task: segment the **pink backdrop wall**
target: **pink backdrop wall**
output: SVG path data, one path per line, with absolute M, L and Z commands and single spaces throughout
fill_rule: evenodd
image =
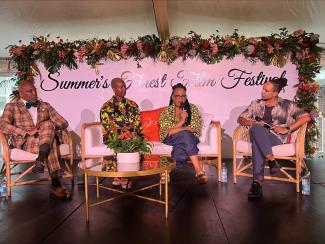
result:
M 63 68 L 57 73 L 49 75 L 43 66 L 39 65 L 42 76 L 36 83 L 39 95 L 43 100 L 49 102 L 69 121 L 70 129 L 79 135 L 82 123 L 86 122 L 99 121 L 99 110 L 103 103 L 113 95 L 110 85 L 110 80 L 115 77 L 122 77 L 128 86 L 127 97 L 137 102 L 141 110 L 155 109 L 168 104 L 172 85 L 180 82 L 186 85 L 189 100 L 200 108 L 202 112 L 213 114 L 215 119 L 220 121 L 224 130 L 225 152 L 231 144 L 230 138 L 236 125 L 237 117 L 249 104 L 254 99 L 260 98 L 262 85 L 267 78 L 285 76 L 288 80 L 288 87 L 285 93 L 279 94 L 285 98 L 292 99 L 297 91 L 293 87 L 298 81 L 298 76 L 295 65 L 289 63 L 281 69 L 272 65 L 266 67 L 262 62 L 251 63 L 242 56 L 238 56 L 232 60 L 225 60 L 216 64 L 205 64 L 198 60 L 188 60 L 184 61 L 178 60 L 169 65 L 161 62 L 155 62 L 151 59 L 142 60 L 138 69 L 136 62 L 132 60 L 114 62 L 108 61 L 99 66 L 99 75 L 86 64 L 80 64 L 78 70 L 70 70 Z

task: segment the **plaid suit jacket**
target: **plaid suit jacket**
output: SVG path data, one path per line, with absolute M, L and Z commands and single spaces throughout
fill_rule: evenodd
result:
M 40 101 L 37 110 L 37 121 L 36 126 L 34 123 L 30 114 L 22 100 L 18 100 L 18 101 L 10 103 L 6 105 L 3 113 L 0 119 L 0 129 L 3 133 L 12 135 L 13 137 L 14 146 L 20 149 L 26 140 L 26 131 L 31 130 L 39 126 L 42 122 L 51 120 L 56 129 L 64 129 L 68 127 L 68 123 L 49 103 Z

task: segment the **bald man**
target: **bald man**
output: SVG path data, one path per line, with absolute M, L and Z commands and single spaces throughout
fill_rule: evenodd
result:
M 129 99 L 125 98 L 126 92 L 126 84 L 122 79 L 118 78 L 114 78 L 111 82 L 111 87 L 114 93 L 111 99 L 104 103 L 100 111 L 100 118 L 102 126 L 103 143 L 107 145 L 109 139 L 113 136 L 113 132 L 110 128 L 122 127 L 127 128 L 141 136 L 143 136 L 142 127 L 140 117 L 140 113 L 138 105 L 133 101 Z M 123 189 L 128 189 L 131 185 L 129 181 L 125 178 L 115 178 L 113 181 L 113 185 L 121 185 Z
M 59 178 L 62 174 L 62 170 L 59 163 L 57 144 L 55 138 L 55 131 L 58 130 L 68 128 L 68 123 L 50 104 L 39 100 L 36 89 L 33 83 L 28 81 L 22 81 L 19 85 L 19 98 L 17 101 L 7 104 L 0 119 L 0 128 L 3 133 L 12 135 L 13 139 L 14 147 L 33 153 L 38 155 L 36 162 L 32 170 L 35 173 L 44 173 L 44 167 L 47 166 L 51 177 L 52 183 L 50 191 L 51 194 L 59 198 L 68 198 L 70 195 L 61 185 Z

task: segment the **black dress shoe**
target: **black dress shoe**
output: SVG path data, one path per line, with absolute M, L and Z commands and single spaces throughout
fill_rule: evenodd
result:
M 60 186 L 57 187 L 53 186 L 52 186 L 50 190 L 50 194 L 55 197 L 63 200 L 67 199 L 71 199 L 72 197 L 71 192 L 68 191 L 64 188 Z
M 262 197 L 262 187 L 258 182 L 254 181 L 251 186 L 250 190 L 248 194 L 248 198 L 251 199 L 258 199 Z
M 32 172 L 35 173 L 44 173 L 44 167 L 45 169 L 44 164 L 42 161 L 36 161 L 34 167 L 32 168 Z
M 277 161 L 278 160 L 273 159 L 275 160 L 270 160 L 268 161 L 269 163 L 268 162 L 269 166 L 269 171 L 270 175 L 274 175 L 280 171 L 281 167 Z

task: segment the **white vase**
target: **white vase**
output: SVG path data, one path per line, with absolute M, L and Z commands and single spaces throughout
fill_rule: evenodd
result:
M 128 171 L 138 171 L 140 168 L 140 153 L 138 152 L 134 152 L 132 153 L 117 153 L 116 157 L 117 159 L 117 171 L 121 172 Z

